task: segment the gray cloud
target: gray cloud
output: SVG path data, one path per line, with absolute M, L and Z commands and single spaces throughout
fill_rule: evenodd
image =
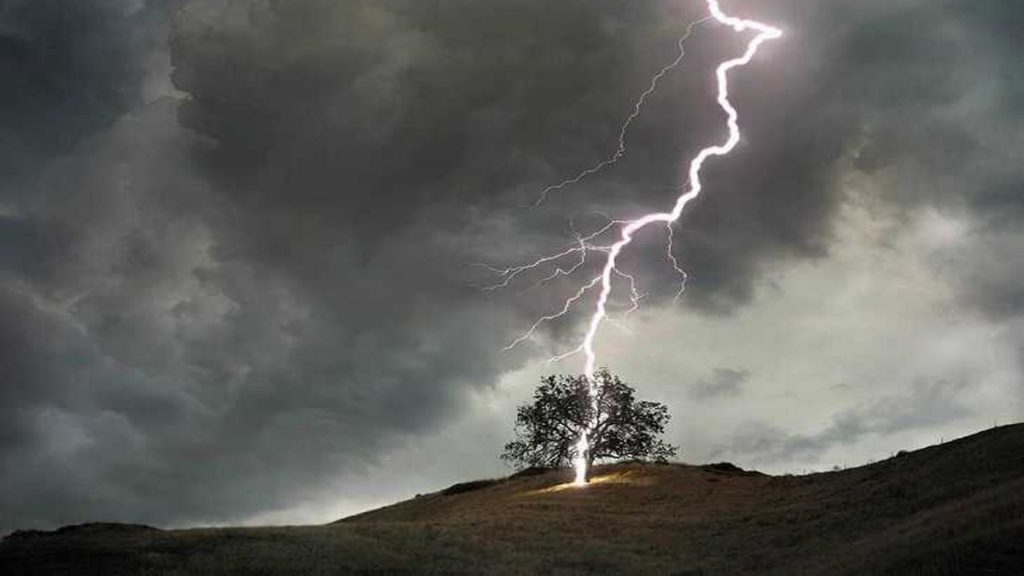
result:
M 749 371 L 742 369 L 716 368 L 710 376 L 691 385 L 690 392 L 693 397 L 700 400 L 720 397 L 735 396 L 741 393 L 750 375 Z
M 0 530 L 103 518 L 157 523 L 222 522 L 289 505 L 300 493 L 319 490 L 333 478 L 365 470 L 402 439 L 435 429 L 460 408 L 466 392 L 489 387 L 502 375 L 577 333 L 577 316 L 551 326 L 538 345 L 506 354 L 500 348 L 572 288 L 563 283 L 516 298 L 516 290 L 487 295 L 472 286 L 488 280 L 464 262 L 509 263 L 565 243 L 569 218 L 584 227 L 601 220 L 587 211 L 623 215 L 668 201 L 684 158 L 722 129 L 707 84 L 713 62 L 740 47 L 723 29 L 705 25 L 694 35 L 683 69 L 669 77 L 629 133 L 630 156 L 600 177 L 560 192 L 539 210 L 521 210 L 544 187 L 608 154 L 638 88 L 669 58 L 688 17 L 675 3 L 493 0 L 483 2 L 206 0 L 142 3 L 108 1 L 91 3 L 9 2 L 0 4 L 0 65 L 18 82 L 0 96 L 0 174 L 0 357 L 6 374 L 0 387 Z M 692 275 L 685 301 L 688 311 L 725 317 L 750 302 L 759 283 L 780 261 L 829 257 L 835 214 L 849 190 L 836 182 L 853 175 L 889 183 L 876 199 L 887 210 L 963 210 L 985 225 L 977 237 L 939 258 L 978 269 L 962 286 L 964 304 L 994 316 L 1020 314 L 1020 268 L 1012 250 L 1020 231 L 1017 162 L 1000 150 L 1020 150 L 1016 127 L 1023 85 L 1016 61 L 1020 40 L 1006 24 L 1022 17 L 1014 3 L 861 2 L 827 6 L 805 0 L 735 5 L 787 26 L 787 38 L 736 79 L 735 96 L 743 112 L 745 141 L 732 159 L 707 167 L 715 191 L 697 202 L 677 233 L 679 257 Z M 917 425 L 913 410 L 897 413 L 874 404 L 836 419 L 821 435 L 790 437 L 767 428 L 739 439 L 736 448 L 778 459 Z M 651 306 L 666 302 L 676 287 L 657 251 L 625 262 L 642 278 Z M 937 407 L 929 418 L 956 418 L 955 387 L 936 384 L 917 388 L 908 405 Z M 744 393 L 745 371 L 720 369 L 691 391 L 700 398 Z M 171 59 L 176 94 L 160 81 L 161 59 Z
M 751 423 L 744 426 L 734 434 L 729 445 L 714 452 L 715 456 L 741 457 L 755 464 L 789 462 L 802 458 L 816 458 L 831 449 L 856 443 L 867 435 L 883 435 L 921 429 L 955 420 L 968 415 L 971 411 L 956 397 L 970 386 L 964 382 L 939 381 L 918 384 L 905 393 L 871 401 L 866 404 L 835 414 L 825 428 L 813 434 L 790 434 L 770 425 Z

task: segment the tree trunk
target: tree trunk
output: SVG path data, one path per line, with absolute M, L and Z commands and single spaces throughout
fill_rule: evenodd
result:
M 589 483 L 592 477 L 593 465 L 593 451 L 588 449 L 586 453 L 586 461 L 585 474 L 584 478 L 586 483 Z

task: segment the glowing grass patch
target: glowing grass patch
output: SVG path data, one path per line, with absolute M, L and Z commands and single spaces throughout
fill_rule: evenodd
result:
M 548 487 L 527 492 L 525 494 L 531 495 L 555 493 L 574 490 L 585 490 L 594 486 L 607 485 L 646 485 L 652 483 L 652 478 L 642 476 L 633 471 L 627 470 L 625 471 L 619 471 L 593 476 L 587 484 L 578 484 L 574 482 L 567 482 Z

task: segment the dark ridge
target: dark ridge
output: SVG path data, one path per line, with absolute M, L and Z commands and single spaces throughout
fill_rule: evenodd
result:
M 484 479 L 482 480 L 471 481 L 454 484 L 442 490 L 441 494 L 446 496 L 464 493 L 482 489 L 499 484 L 504 480 L 500 479 Z
M 130 534 L 142 532 L 156 532 L 160 529 L 148 525 L 121 523 L 99 522 L 94 522 L 62 526 L 52 531 L 38 530 L 16 530 L 4 538 L 5 541 L 9 540 L 13 541 L 62 536 L 97 536 L 121 534 Z
M 752 470 L 750 471 L 744 469 L 729 462 L 718 462 L 699 466 L 700 469 L 709 472 L 717 474 L 739 475 L 750 476 L 764 476 L 765 474 L 761 472 Z
M 553 468 L 541 467 L 528 467 L 513 474 L 508 477 L 509 479 L 513 479 L 529 477 L 541 475 L 553 470 Z
M 597 466 L 591 487 L 572 487 L 570 469 L 533 470 L 506 478 L 467 482 L 321 526 L 222 528 L 159 530 L 139 525 L 99 524 L 71 526 L 51 532 L 22 530 L 0 542 L 0 575 L 154 574 L 476 574 L 577 573 L 807 576 L 1024 574 L 1024 428 L 1024 424 L 996 428 L 859 467 L 799 476 L 769 476 L 722 461 L 702 466 L 625 463 Z

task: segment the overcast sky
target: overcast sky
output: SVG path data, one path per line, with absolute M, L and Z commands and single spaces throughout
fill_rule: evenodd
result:
M 706 22 L 687 40 L 685 61 L 662 80 L 627 134 L 628 154 L 620 163 L 527 209 L 542 190 L 613 153 L 620 126 L 653 74 L 676 56 L 676 40 L 706 8 L 693 0 L 0 0 L 0 531 L 104 520 L 159 525 L 321 522 L 465 480 L 508 473 L 496 456 L 510 437 L 514 411 L 544 374 L 582 371 L 580 358 L 546 362 L 579 343 L 587 305 L 510 352 L 502 349 L 574 290 L 572 279 L 530 289 L 537 276 L 490 293 L 480 288 L 496 280 L 474 262 L 506 267 L 564 247 L 576 229 L 671 206 L 688 157 L 726 134 L 711 82 L 715 63 L 739 54 L 749 37 Z M 667 436 L 689 463 L 725 460 L 779 474 L 853 465 L 1024 418 L 1024 35 L 1024 9 L 1018 0 L 722 0 L 726 11 L 771 22 L 787 32 L 732 78 L 745 138 L 732 156 L 707 164 L 705 190 L 675 229 L 675 254 L 690 276 L 683 299 L 663 251 L 664 232 L 643 234 L 623 261 L 646 295 L 640 310 L 601 331 L 598 358 L 648 399 L 668 403 L 673 417 Z

